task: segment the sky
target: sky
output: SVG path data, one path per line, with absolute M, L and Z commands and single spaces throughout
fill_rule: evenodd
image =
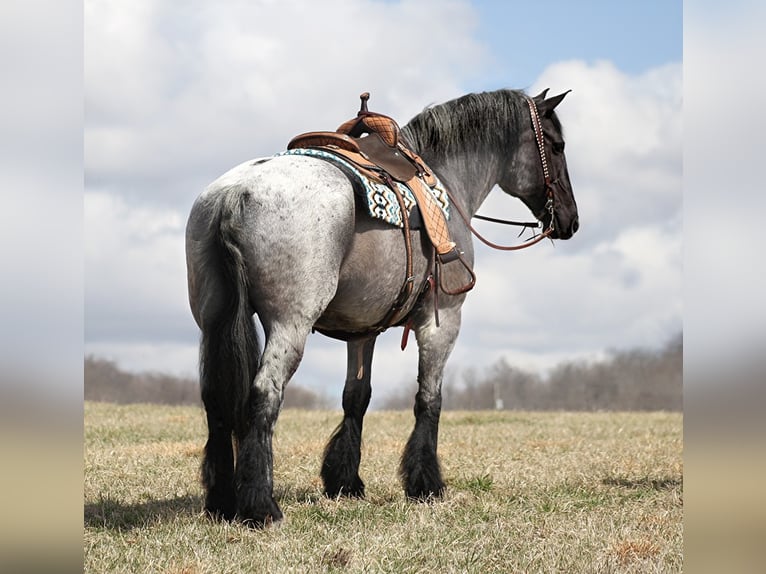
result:
M 333 128 L 356 113 L 360 92 L 371 91 L 370 109 L 395 117 L 401 125 L 429 104 L 446 101 L 466 93 L 510 87 L 535 93 L 549 87 L 552 95 L 572 89 L 557 111 L 564 127 L 569 170 L 580 213 L 580 230 L 570 241 L 546 242 L 522 252 L 502 253 L 477 245 L 477 285 L 464 304 L 462 331 L 447 368 L 448 377 L 470 367 L 481 372 L 502 358 L 514 366 L 545 373 L 563 360 L 598 360 L 614 349 L 658 348 L 682 330 L 682 2 L 519 2 L 327 0 L 323 2 L 229 1 L 215 3 L 144 0 L 122 3 L 87 0 L 84 5 L 84 250 L 85 352 L 116 361 L 122 368 L 196 376 L 198 331 L 187 304 L 183 235 L 190 206 L 207 183 L 246 159 L 279 153 L 295 133 Z M 339 402 L 345 371 L 345 344 L 313 334 L 294 381 Z M 417 357 L 413 341 L 404 353 L 399 350 L 400 329 L 391 329 L 379 337 L 373 369 L 373 396 L 378 399 L 409 385 L 414 395 Z M 524 207 L 496 189 L 479 212 L 497 217 L 530 218 Z M 514 232 L 482 223 L 478 229 L 496 241 L 513 241 Z

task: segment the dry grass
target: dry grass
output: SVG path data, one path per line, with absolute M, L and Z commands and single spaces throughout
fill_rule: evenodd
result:
M 442 502 L 422 504 L 406 502 L 396 476 L 398 457 L 413 423 L 410 412 L 372 412 L 366 420 L 361 474 L 368 487 L 366 500 L 329 500 L 323 496 L 318 473 L 323 446 L 341 416 L 336 412 L 283 411 L 274 440 L 277 495 L 287 520 L 279 527 L 257 532 L 237 524 L 213 523 L 201 515 L 202 493 L 198 478 L 205 428 L 203 412 L 191 407 L 122 406 L 88 403 L 85 408 L 85 572 L 158 572 L 172 574 L 263 572 L 676 572 L 682 571 L 682 416 L 675 413 L 580 413 L 446 412 L 441 421 L 440 452 L 448 493 Z

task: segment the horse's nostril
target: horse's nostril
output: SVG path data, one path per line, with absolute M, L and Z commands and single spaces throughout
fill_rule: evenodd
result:
M 572 222 L 571 225 L 571 233 L 574 234 L 579 228 L 579 218 L 575 217 Z

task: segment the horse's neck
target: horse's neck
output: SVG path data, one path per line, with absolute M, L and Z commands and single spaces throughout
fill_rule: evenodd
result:
M 455 200 L 460 202 L 462 207 L 470 216 L 474 215 L 498 180 L 498 171 L 500 163 L 497 158 L 479 158 L 469 155 L 431 160 L 429 164 L 440 176 Z

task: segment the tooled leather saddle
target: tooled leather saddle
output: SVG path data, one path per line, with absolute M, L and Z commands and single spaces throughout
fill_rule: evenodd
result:
M 438 255 L 444 261 L 453 260 L 457 253 L 457 247 L 450 237 L 444 213 L 432 195 L 423 185 L 434 187 L 437 183 L 435 176 L 419 155 L 409 148 L 400 137 L 400 128 L 394 119 L 386 115 L 368 111 L 367 105 L 370 95 L 367 91 L 360 95 L 361 105 L 356 117 L 341 124 L 336 131 L 316 131 L 304 133 L 294 137 L 287 146 L 288 150 L 303 148 L 319 148 L 335 154 L 350 162 L 366 177 L 386 184 L 396 191 L 393 181 L 404 183 L 410 189 L 418 207 L 426 232 Z

